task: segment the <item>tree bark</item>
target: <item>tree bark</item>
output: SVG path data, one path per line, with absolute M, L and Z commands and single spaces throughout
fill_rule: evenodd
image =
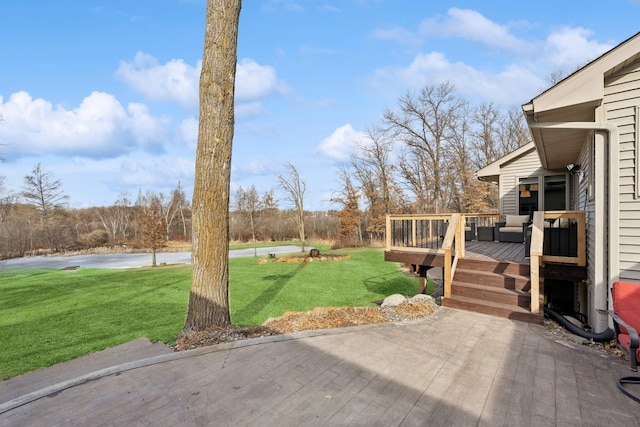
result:
M 229 204 L 231 157 L 234 126 L 234 92 L 237 55 L 237 39 L 241 0 L 208 0 L 207 5 L 206 27 L 200 86 L 200 112 L 193 201 L 193 248 L 192 263 L 193 275 L 187 316 L 183 333 L 203 330 L 213 325 L 227 326 L 230 322 L 228 290 Z

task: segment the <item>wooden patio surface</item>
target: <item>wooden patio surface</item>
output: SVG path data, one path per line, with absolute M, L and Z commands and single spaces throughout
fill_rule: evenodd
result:
M 558 339 L 542 326 L 442 307 L 435 314 L 419 321 L 310 332 L 252 340 L 162 356 L 153 363 L 127 369 L 111 370 L 89 380 L 81 376 L 72 386 L 51 389 L 39 398 L 0 413 L 0 426 L 58 425 L 259 426 L 327 425 L 388 426 L 630 426 L 640 426 L 640 406 L 617 390 L 616 378 L 629 374 L 628 364 L 619 358 L 587 346 Z M 18 378 L 6 382 L 0 401 L 4 403 Z M 48 378 L 48 368 L 27 375 Z

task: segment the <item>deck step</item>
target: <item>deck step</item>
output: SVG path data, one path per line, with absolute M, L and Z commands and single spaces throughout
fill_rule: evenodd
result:
M 530 277 L 517 274 L 508 274 L 496 273 L 489 271 L 468 269 L 462 268 L 457 268 L 455 272 L 455 280 L 468 283 L 472 283 L 486 286 L 490 286 L 521 291 L 528 291 L 530 288 Z
M 463 258 L 459 258 L 457 269 L 465 269 L 470 270 L 491 272 L 501 274 L 505 274 L 527 276 L 530 274 L 530 265 L 506 261 L 497 261 L 479 260 Z
M 452 295 L 466 297 L 484 301 L 496 302 L 526 308 L 530 307 L 530 295 L 528 292 L 490 285 L 486 285 L 479 283 L 464 282 L 459 280 L 454 280 L 452 284 Z
M 442 298 L 441 302 L 442 306 L 490 315 L 538 324 L 543 324 L 543 313 L 533 314 L 527 309 L 509 304 L 478 300 L 478 299 L 455 295 L 449 298 Z

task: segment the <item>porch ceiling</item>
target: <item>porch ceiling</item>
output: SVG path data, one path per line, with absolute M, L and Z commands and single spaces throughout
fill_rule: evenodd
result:
M 580 152 L 591 131 L 582 129 L 562 129 L 534 128 L 531 131 L 543 167 L 550 170 L 563 170 L 568 165 L 577 161 Z M 595 122 L 595 109 L 601 104 L 599 100 L 536 113 L 525 108 L 525 112 L 529 119 L 537 123 L 590 122 Z

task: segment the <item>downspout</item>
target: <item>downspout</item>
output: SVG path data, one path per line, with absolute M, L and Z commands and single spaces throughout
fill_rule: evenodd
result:
M 618 227 L 620 214 L 619 209 L 619 173 L 618 169 L 619 157 L 619 127 L 609 122 L 537 122 L 528 114 L 526 114 L 527 123 L 530 129 L 575 129 L 603 131 L 608 133 L 609 150 L 608 179 L 609 184 L 608 193 L 608 266 L 607 264 L 608 272 L 607 277 L 610 282 L 607 285 L 607 295 L 610 288 L 611 284 L 619 279 L 619 229 Z

